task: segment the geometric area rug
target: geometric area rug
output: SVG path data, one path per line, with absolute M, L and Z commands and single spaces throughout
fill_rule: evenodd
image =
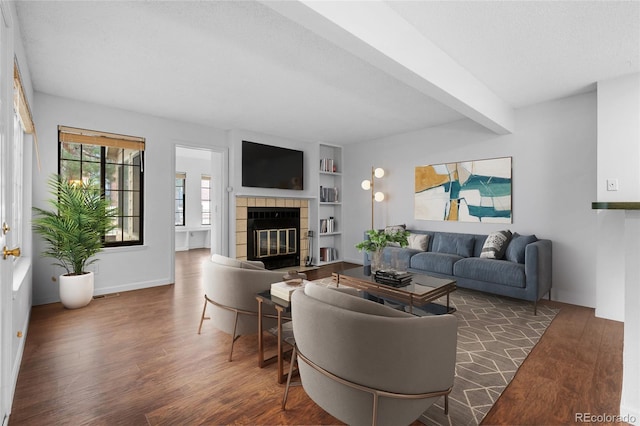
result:
M 518 369 L 556 316 L 558 310 L 538 304 L 537 315 L 533 315 L 533 303 L 466 289 L 459 288 L 450 294 L 450 305 L 456 308 L 454 314 L 458 319 L 458 333 L 456 367 L 453 390 L 449 395 L 449 415 L 444 415 L 444 398 L 439 398 L 418 420 L 427 425 L 444 425 L 453 426 L 478 425 L 516 374 Z M 330 286 L 334 285 L 331 277 L 315 280 L 318 284 Z M 413 313 L 419 315 L 431 315 L 414 306 Z M 446 296 L 433 302 L 446 306 Z
M 457 309 L 454 314 L 458 319 L 458 334 L 456 372 L 453 389 L 449 397 L 449 415 L 444 415 L 444 398 L 440 399 L 427 410 L 419 420 L 426 425 L 478 425 L 515 375 L 518 369 L 559 311 L 544 305 L 538 305 L 537 315 L 533 316 L 533 303 L 459 288 L 450 295 L 451 304 Z M 446 305 L 446 299 L 435 302 Z

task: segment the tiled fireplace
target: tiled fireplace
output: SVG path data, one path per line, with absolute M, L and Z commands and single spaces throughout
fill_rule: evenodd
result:
M 289 267 L 304 266 L 304 260 L 308 254 L 308 244 L 307 235 L 309 227 L 309 216 L 308 199 L 252 197 L 240 196 L 236 198 L 236 258 L 243 260 L 259 260 L 264 262 L 267 267 L 271 269 Z

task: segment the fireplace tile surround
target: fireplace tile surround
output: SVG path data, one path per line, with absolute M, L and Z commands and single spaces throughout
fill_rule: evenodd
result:
M 248 236 L 247 229 L 248 207 L 275 207 L 300 208 L 300 266 L 304 266 L 304 260 L 308 254 L 308 244 L 307 235 L 309 228 L 309 200 L 296 198 L 264 197 L 238 196 L 235 198 L 236 204 L 236 225 L 235 229 L 236 243 L 236 258 L 239 260 L 247 260 L 247 246 Z

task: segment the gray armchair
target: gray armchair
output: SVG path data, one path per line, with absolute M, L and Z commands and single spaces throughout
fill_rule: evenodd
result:
M 292 314 L 295 350 L 303 388 L 312 400 L 333 416 L 350 425 L 398 425 L 411 423 L 441 396 L 445 396 L 445 412 L 448 406 L 446 399 L 452 388 L 455 372 L 457 333 L 457 318 L 451 315 L 418 317 L 348 294 L 310 283 L 302 290 L 297 290 L 292 296 Z M 288 382 L 283 402 L 285 408 L 290 382 Z
M 257 306 L 256 293 L 270 289 L 271 283 L 282 281 L 283 273 L 266 270 L 261 262 L 242 261 L 215 254 L 203 262 L 203 282 L 205 293 L 205 300 L 198 331 L 200 335 L 204 320 L 209 318 L 215 327 L 232 336 L 231 347 L 228 360 L 232 361 L 233 347 L 236 339 L 242 335 L 253 334 L 257 333 Z M 269 306 L 265 306 L 265 314 L 276 315 L 275 310 Z M 211 305 L 208 318 L 206 315 L 207 307 L 210 302 Z

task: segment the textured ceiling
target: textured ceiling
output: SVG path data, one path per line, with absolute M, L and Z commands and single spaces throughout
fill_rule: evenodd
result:
M 245 129 L 299 140 L 344 143 L 373 139 L 457 120 L 465 117 L 297 23 L 287 19 L 264 4 L 251 1 L 235 2 L 19 1 L 16 8 L 34 89 L 42 92 L 225 129 Z M 386 4 L 506 102 L 519 107 L 592 89 L 596 81 L 640 71 L 640 2 L 426 2 L 390 2 Z

